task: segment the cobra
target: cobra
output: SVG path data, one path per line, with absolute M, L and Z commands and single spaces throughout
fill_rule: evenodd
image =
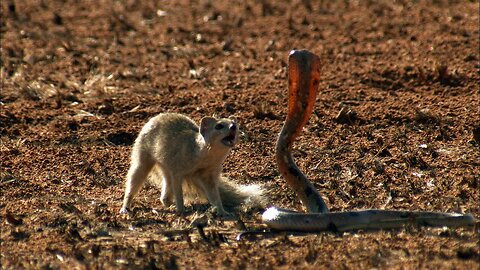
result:
M 275 207 L 268 208 L 262 215 L 262 220 L 271 228 L 277 230 L 304 231 L 321 231 L 325 230 L 342 231 L 365 229 L 387 229 L 398 228 L 408 224 L 413 224 L 425 226 L 455 227 L 475 225 L 476 221 L 472 215 L 465 214 L 419 211 L 404 211 L 375 209 L 341 212 L 330 212 L 325 202 L 313 185 L 295 163 L 291 153 L 292 144 L 300 134 L 312 113 L 319 86 L 321 65 L 319 57 L 306 50 L 292 50 L 289 55 L 288 62 L 288 69 L 289 91 L 287 115 L 283 126 L 279 134 L 276 146 L 276 160 L 279 171 L 286 180 L 288 184 L 298 196 L 308 213 L 301 213 Z

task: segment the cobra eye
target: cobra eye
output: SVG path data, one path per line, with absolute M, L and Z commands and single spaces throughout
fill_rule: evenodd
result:
M 217 124 L 215 127 L 216 130 L 219 130 L 224 128 L 224 125 L 222 124 Z

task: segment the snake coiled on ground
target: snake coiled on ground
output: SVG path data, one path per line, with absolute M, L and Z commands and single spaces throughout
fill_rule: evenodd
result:
M 276 161 L 280 172 L 305 207 L 308 213 L 301 213 L 274 207 L 268 208 L 262 215 L 263 222 L 273 229 L 277 230 L 300 231 L 343 231 L 363 229 L 387 229 L 398 228 L 408 224 L 424 226 L 447 227 L 472 226 L 477 222 L 472 215 L 465 214 L 419 211 L 406 211 L 374 209 L 342 212 L 330 212 L 326 204 L 314 186 L 296 165 L 291 153 L 291 148 L 294 141 L 300 134 L 312 113 L 319 85 L 321 64 L 318 56 L 306 50 L 292 50 L 289 55 L 288 64 L 289 95 L 287 116 L 277 141 L 276 150 Z

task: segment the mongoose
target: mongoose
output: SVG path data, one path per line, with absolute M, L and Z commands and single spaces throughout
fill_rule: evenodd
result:
M 126 213 L 133 198 L 140 189 L 150 174 L 154 183 L 161 183 L 162 189 L 160 198 L 163 205 L 168 206 L 175 200 L 177 213 L 184 212 L 183 185 L 192 188 L 197 193 L 206 197 L 211 205 L 215 207 L 218 215 L 229 215 L 224 206 L 235 206 L 249 199 L 261 196 L 261 190 L 257 185 L 247 186 L 237 186 L 221 175 L 223 162 L 238 139 L 238 128 L 235 117 L 218 119 L 211 117 L 205 117 L 201 120 L 200 127 L 187 116 L 175 113 L 161 113 L 148 121 L 142 129 L 135 141 L 131 156 L 131 164 L 127 175 L 124 199 L 120 213 Z M 156 178 L 159 174 L 161 179 Z

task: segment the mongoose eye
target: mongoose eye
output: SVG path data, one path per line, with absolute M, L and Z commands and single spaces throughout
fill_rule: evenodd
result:
M 215 127 L 216 130 L 220 130 L 224 128 L 224 125 L 222 124 L 217 124 Z

